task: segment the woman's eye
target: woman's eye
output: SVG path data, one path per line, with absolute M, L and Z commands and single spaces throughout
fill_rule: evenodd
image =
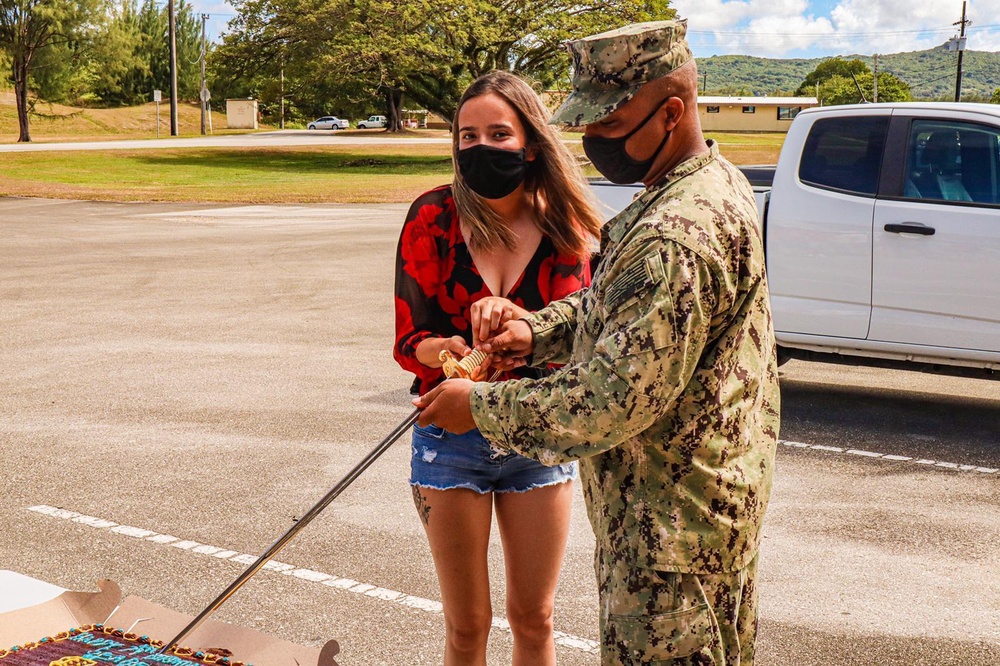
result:
M 461 135 L 460 134 L 460 139 L 464 141 L 470 141 L 475 139 L 475 135 L 472 133 L 468 133 L 468 132 Z

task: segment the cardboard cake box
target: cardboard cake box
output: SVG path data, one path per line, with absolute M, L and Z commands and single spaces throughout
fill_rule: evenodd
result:
M 98 592 L 67 591 L 43 603 L 0 614 L 0 646 L 8 647 L 38 640 L 78 626 L 103 623 L 120 629 L 132 631 L 165 641 L 171 640 L 194 618 L 134 596 L 123 599 L 120 587 L 112 580 L 97 581 Z M 269 636 L 257 631 L 213 620 L 207 620 L 180 641 L 184 647 L 195 649 L 218 647 L 230 650 L 234 658 L 255 666 L 338 666 L 334 658 L 339 652 L 339 644 L 332 639 L 319 649 L 306 647 Z

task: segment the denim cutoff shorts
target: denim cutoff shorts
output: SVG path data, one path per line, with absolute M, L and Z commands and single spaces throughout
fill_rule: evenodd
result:
M 563 464 L 550 467 L 515 453 L 496 453 L 476 428 L 459 436 L 432 425 L 425 427 L 413 425 L 410 485 L 440 490 L 464 488 L 483 494 L 490 492 L 522 492 L 572 480 L 576 474 L 576 463 Z

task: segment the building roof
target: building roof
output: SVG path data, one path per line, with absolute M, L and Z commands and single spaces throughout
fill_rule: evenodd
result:
M 792 106 L 801 105 L 819 105 L 817 97 L 756 97 L 752 96 L 740 97 L 710 96 L 699 96 L 697 101 L 701 104 L 718 105 L 730 104 L 737 105 L 759 105 L 763 106 L 768 105 Z

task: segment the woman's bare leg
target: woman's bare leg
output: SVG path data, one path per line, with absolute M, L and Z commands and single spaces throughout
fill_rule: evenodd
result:
M 556 661 L 552 619 L 555 593 L 569 531 L 573 484 L 566 482 L 520 493 L 512 492 L 494 494 L 497 516 L 504 550 L 507 588 L 507 616 L 514 638 L 513 666 L 554 666 Z
M 492 621 L 487 555 L 491 525 L 493 496 L 466 489 L 438 490 L 413 486 L 414 501 L 428 537 L 441 591 L 446 628 L 445 666 L 485 666 L 487 641 Z

